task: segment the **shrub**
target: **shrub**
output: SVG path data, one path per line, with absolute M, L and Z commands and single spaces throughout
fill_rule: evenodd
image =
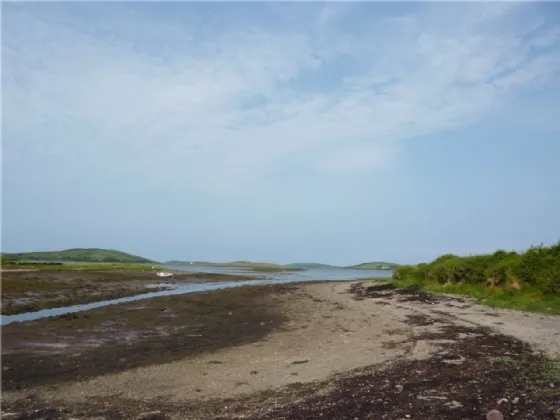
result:
M 435 259 L 432 263 L 432 265 L 440 264 L 451 260 L 457 259 L 461 257 L 459 257 L 453 254 L 445 254 Z
M 543 293 L 560 295 L 560 243 L 549 247 L 532 247 L 523 254 L 498 250 L 492 254 L 463 257 L 447 254 L 439 257 L 429 264 L 420 264 L 416 266 L 402 266 L 396 269 L 393 275 L 395 279 L 412 278 L 418 282 L 429 280 L 442 284 L 453 283 L 483 284 L 489 283 L 493 286 L 503 286 L 507 285 L 509 289 L 518 289 L 525 283 L 532 285 Z M 515 290 L 509 290 L 508 293 L 516 293 Z
M 429 269 L 429 264 L 423 263 L 422 263 L 416 266 L 414 273 L 414 277 L 420 280 L 424 280 L 427 278 L 427 274 Z
M 414 266 L 408 265 L 401 265 L 403 266 L 399 266 L 394 270 L 393 274 L 393 278 L 397 280 L 402 280 L 406 278 L 408 278 L 412 276 L 415 270 Z
M 560 295 L 560 258 L 549 255 L 542 259 L 542 266 L 540 270 L 537 274 L 535 284 L 537 288 L 545 293 L 555 294 Z
M 450 265 L 449 263 L 451 260 L 444 261 L 436 264 L 434 261 L 431 265 L 427 272 L 427 277 L 432 280 L 436 281 L 439 283 L 444 284 L 451 281 L 450 276 Z
M 506 261 L 502 261 L 495 264 L 486 269 L 485 274 L 486 278 L 491 286 L 496 286 L 501 285 L 506 283 L 508 279 L 511 275 L 511 268 Z

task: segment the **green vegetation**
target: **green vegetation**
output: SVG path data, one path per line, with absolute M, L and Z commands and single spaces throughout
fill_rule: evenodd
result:
M 364 263 L 356 265 L 346 267 L 344 268 L 353 269 L 358 269 L 379 270 L 392 270 L 398 267 L 399 267 L 399 265 L 395 263 L 387 262 L 366 262 L 368 263 Z
M 6 253 L 2 253 L 2 259 L 15 260 L 38 261 L 71 261 L 78 262 L 131 263 L 154 263 L 154 261 L 141 257 L 119 251 L 93 248 L 76 248 L 60 251 L 40 252 Z
M 393 282 L 400 286 L 416 285 L 428 291 L 467 295 L 474 297 L 491 306 L 552 314 L 560 314 L 560 243 L 547 247 L 533 247 L 521 254 L 499 250 L 492 254 L 463 257 L 448 254 L 440 257 L 430 263 L 425 263 L 414 266 L 400 266 L 393 272 Z

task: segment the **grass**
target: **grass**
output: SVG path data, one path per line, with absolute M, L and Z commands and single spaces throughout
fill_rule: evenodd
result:
M 503 287 L 490 287 L 483 284 L 467 284 L 461 283 L 447 284 L 443 284 L 433 281 L 426 281 L 419 282 L 413 278 L 398 279 L 391 278 L 386 280 L 398 287 L 404 287 L 417 286 L 424 290 L 435 293 L 443 293 L 477 298 L 480 302 L 492 307 L 517 310 L 555 315 L 560 315 L 560 296 L 551 294 L 546 294 L 532 287 L 527 287 L 520 290 L 515 290 Z M 381 279 L 374 279 L 378 281 Z

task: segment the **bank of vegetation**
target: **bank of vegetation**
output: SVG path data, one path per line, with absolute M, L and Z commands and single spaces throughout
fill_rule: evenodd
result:
M 555 314 L 560 314 L 560 242 L 552 246 L 535 246 L 522 253 L 499 250 L 491 254 L 462 257 L 450 254 L 444 255 L 429 263 L 401 266 L 397 267 L 393 274 L 393 280 L 397 285 L 404 286 L 414 285 L 429 291 L 468 295 L 479 299 L 492 306 Z

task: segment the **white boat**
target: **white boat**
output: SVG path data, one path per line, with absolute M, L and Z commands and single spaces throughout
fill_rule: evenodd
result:
M 169 272 L 157 272 L 157 276 L 160 277 L 167 277 L 165 278 L 173 277 L 173 273 Z

